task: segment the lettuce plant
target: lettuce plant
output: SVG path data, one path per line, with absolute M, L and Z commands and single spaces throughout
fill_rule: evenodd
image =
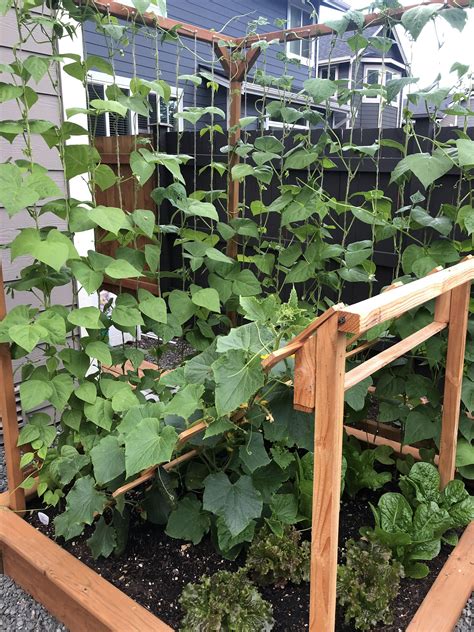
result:
M 345 619 L 348 624 L 352 618 L 357 630 L 371 630 L 379 621 L 388 624 L 392 622 L 392 617 L 390 611 L 390 604 L 399 592 L 400 580 L 403 576 L 403 568 L 400 562 L 394 560 L 390 548 L 378 543 L 363 538 L 358 541 L 350 540 L 346 541 L 346 562 L 338 568 L 338 580 L 337 584 L 338 600 L 341 606 L 345 607 Z
M 247 557 L 246 566 L 253 580 L 260 585 L 273 584 L 283 586 L 289 581 L 298 584 L 304 581 L 309 581 L 310 563 L 310 543 L 306 541 L 301 542 L 301 536 L 294 526 L 286 526 L 281 535 L 274 533 L 265 525 L 255 537 L 250 546 Z
M 234 573 L 226 571 L 219 571 L 211 576 L 203 576 L 198 583 L 188 584 L 184 589 L 179 601 L 185 613 L 182 623 L 181 632 L 218 632 L 224 630 L 228 632 L 266 632 L 273 628 L 272 606 L 262 598 L 254 584 L 247 577 L 244 568 Z
M 431 464 L 422 462 L 414 465 L 407 476 L 401 477 L 400 486 L 402 493 L 387 493 L 382 495 L 376 508 L 371 505 L 375 520 L 375 528 L 361 530 L 366 536 L 391 548 L 395 558 L 402 562 L 407 576 L 421 578 L 429 573 L 429 567 L 421 561 L 434 559 L 439 553 L 442 539 L 452 544 L 456 543 L 456 537 L 449 534 L 450 530 L 465 527 L 474 517 L 474 499 L 466 490 L 463 482 L 459 480 L 451 481 L 441 493 L 438 469 Z

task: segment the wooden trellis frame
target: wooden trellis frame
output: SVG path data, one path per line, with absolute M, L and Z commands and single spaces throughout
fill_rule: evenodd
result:
M 351 386 L 443 329 L 449 328 L 447 363 L 439 467 L 443 486 L 452 479 L 454 472 L 462 373 L 470 282 L 474 276 L 474 259 L 468 260 L 402 287 L 392 287 L 391 291 L 349 307 L 338 305 L 327 311 L 286 347 L 272 355 L 265 363 L 267 367 L 296 352 L 295 408 L 315 411 L 315 468 L 313 502 L 313 522 L 319 526 L 312 533 L 310 632 L 329 632 L 334 630 L 335 599 L 344 391 Z M 25 507 L 25 492 L 18 487 L 21 483 L 20 452 L 17 446 L 18 428 L 13 387 L 13 374 L 8 345 L 0 345 L 0 409 L 4 432 L 8 482 L 8 491 L 0 496 L 0 549 L 5 571 L 74 631 L 97 630 L 123 631 L 166 630 L 170 628 L 18 517 Z M 195 39 L 213 46 L 230 81 L 229 146 L 234 147 L 240 136 L 242 79 L 258 58 L 260 47 L 252 47 L 257 41 L 275 39 L 282 41 L 313 38 L 333 34 L 333 30 L 322 24 L 243 38 L 235 38 L 147 13 L 139 16 L 135 10 L 116 2 L 98 0 L 92 4 L 100 11 L 119 18 L 134 18 L 150 26 L 178 32 L 183 37 Z M 473 549 L 474 529 L 471 523 L 461 540 L 410 626 L 407 632 L 449 632 L 474 586 L 469 560 Z M 373 325 L 398 316 L 430 299 L 437 299 L 433 323 L 346 374 L 345 368 L 347 333 L 354 334 L 348 342 L 353 342 Z M 413 5 L 367 16 L 364 25 L 378 25 L 389 16 L 395 24 Z M 228 218 L 237 217 L 239 212 L 239 183 L 229 178 Z M 3 282 L 0 266 L 0 321 L 6 316 Z M 471 0 L 447 0 L 444 6 L 467 7 Z M 449 579 L 451 604 L 444 604 L 440 596 L 446 587 Z M 237 242 L 229 241 L 227 253 L 236 257 Z M 231 167 L 238 163 L 238 155 L 231 151 L 229 161 Z M 244 57 L 236 62 L 236 50 Z
M 403 286 L 396 284 L 389 291 L 351 306 L 337 305 L 326 311 L 285 347 L 272 354 L 262 362 L 267 370 L 285 358 L 296 353 L 295 392 L 295 408 L 315 409 L 315 446 L 313 494 L 313 522 L 311 552 L 310 632 L 334 632 L 335 626 L 336 585 L 344 397 L 345 390 L 442 330 L 448 328 L 448 343 L 440 451 L 438 465 L 443 487 L 454 477 L 464 355 L 471 281 L 474 277 L 474 258 L 470 256 L 460 263 Z M 3 419 L 9 443 L 7 450 L 9 492 L 0 496 L 0 553 L 3 557 L 4 570 L 75 632 L 89 629 L 119 631 L 154 629 L 164 631 L 171 629 L 25 522 L 9 509 L 22 512 L 25 496 L 15 487 L 22 477 L 15 435 L 18 431 L 16 417 L 9 415 L 4 403 L 13 392 L 6 387 L 12 361 L 1 364 L 0 386 Z M 450 632 L 474 586 L 472 564 L 474 545 L 474 523 L 470 524 L 408 628 L 406 632 Z M 375 325 L 398 316 L 433 299 L 435 303 L 433 323 L 345 373 L 346 346 Z M 151 479 L 154 473 L 152 469 L 116 492 L 123 493 Z M 205 429 L 205 424 L 199 424 L 182 433 L 181 444 Z M 196 450 L 190 450 L 165 466 L 169 469 L 193 456 Z M 2 346 L 2 357 L 10 360 L 7 344 Z M 405 450 L 417 457 L 416 449 L 409 447 Z M 370 435 L 359 434 L 359 438 L 370 440 Z M 403 452 L 403 448 L 392 441 L 393 447 Z

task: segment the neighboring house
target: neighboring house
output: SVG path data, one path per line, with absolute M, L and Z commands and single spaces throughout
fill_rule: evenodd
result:
M 432 103 L 427 103 L 427 101 L 420 98 L 416 104 L 409 103 L 408 107 L 414 120 L 416 125 L 424 122 L 435 121 L 442 127 L 474 127 L 474 92 L 471 92 L 470 96 L 458 97 L 453 102 L 453 97 L 449 96 L 444 99 L 439 106 L 435 107 Z
M 156 124 L 175 130 L 183 121 L 172 116 L 176 110 L 188 107 L 211 105 L 211 91 L 206 88 L 207 79 L 197 89 L 189 82 L 176 80 L 178 75 L 203 73 L 219 86 L 212 98 L 212 104 L 227 112 L 228 92 L 228 79 L 213 54 L 210 46 L 186 38 L 186 49 L 171 42 L 161 43 L 161 33 L 147 27 L 141 27 L 133 37 L 133 43 L 116 45 L 121 50 L 113 56 L 117 84 L 126 92 L 130 89 L 130 80 L 135 76 L 150 80 L 157 79 L 157 57 L 161 77 L 172 86 L 172 98 L 167 105 L 150 93 L 151 116 L 130 116 L 124 120 L 109 113 L 101 115 L 96 125 L 96 135 L 149 133 Z M 242 116 L 261 114 L 264 104 L 284 96 L 296 105 L 307 103 L 299 94 L 306 79 L 317 76 L 349 80 L 351 84 L 383 84 L 392 79 L 408 75 L 408 65 L 395 31 L 387 35 L 393 39 L 393 46 L 383 55 L 374 47 L 369 47 L 357 64 L 347 40 L 353 33 L 348 33 L 333 46 L 331 36 L 272 45 L 262 54 L 244 83 L 242 93 Z M 259 21 L 254 30 L 261 33 L 287 28 L 298 27 L 339 17 L 350 6 L 341 0 L 317 0 L 314 4 L 298 0 L 241 0 L 237 5 L 230 0 L 211 0 L 204 3 L 197 0 L 168 0 L 168 17 L 239 38 L 249 32 L 249 22 Z M 384 107 L 381 116 L 380 97 L 365 97 L 357 105 L 357 116 L 353 122 L 355 127 L 395 127 L 400 125 L 403 98 L 401 94 L 396 101 Z M 94 22 L 84 24 L 84 45 L 86 54 L 109 59 L 111 41 L 97 31 Z M 103 98 L 111 77 L 102 73 L 90 71 L 89 98 Z M 349 106 L 338 104 L 335 97 L 330 103 L 331 124 L 337 127 L 346 127 L 350 124 Z M 382 32 L 382 26 L 365 29 L 364 36 L 377 38 Z M 281 121 L 267 118 L 263 121 L 266 128 L 281 128 Z M 309 124 L 301 119 L 295 127 L 304 128 Z M 325 113 L 326 107 L 318 106 Z

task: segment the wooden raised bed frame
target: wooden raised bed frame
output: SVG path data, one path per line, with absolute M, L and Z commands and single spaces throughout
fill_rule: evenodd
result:
M 391 287 L 389 291 L 352 306 L 336 305 L 318 318 L 285 347 L 270 355 L 262 363 L 267 370 L 283 359 L 295 353 L 295 407 L 315 411 L 315 465 L 313 495 L 313 521 L 319 528 L 312 530 L 310 599 L 310 632 L 334 632 L 335 626 L 336 585 L 344 397 L 344 391 L 442 330 L 448 327 L 448 343 L 440 449 L 438 465 L 443 488 L 454 476 L 462 378 L 471 281 L 474 277 L 474 258 L 468 256 L 464 261 L 406 285 Z M 25 497 L 16 487 L 21 475 L 18 450 L 15 445 L 17 430 L 16 408 L 12 409 L 11 364 L 7 344 L 0 346 L 0 403 L 5 435 L 9 492 L 0 495 L 0 547 L 4 572 L 44 605 L 73 631 L 98 630 L 122 631 L 171 630 L 168 626 L 23 520 L 18 514 L 24 509 Z M 451 632 L 474 586 L 474 521 L 467 528 L 433 585 L 408 628 L 408 632 Z M 431 324 L 345 373 L 346 347 L 374 325 L 398 316 L 435 298 L 434 320 Z M 152 468 L 113 494 L 123 493 L 154 476 Z M 394 441 L 383 440 L 399 451 L 418 456 L 415 448 L 403 446 Z M 197 425 L 185 431 L 180 439 L 182 444 L 205 427 Z M 165 466 L 173 467 L 195 453 L 192 449 Z M 371 434 L 348 428 L 349 433 L 371 442 Z M 0 297 L 3 292 L 0 273 Z
M 339 511 L 344 391 L 445 328 L 449 328 L 448 346 L 439 466 L 443 486 L 454 477 L 461 386 L 470 285 L 474 275 L 474 259 L 468 260 L 404 286 L 392 285 L 390 291 L 349 307 L 338 305 L 327 311 L 283 349 L 270 356 L 263 364 L 267 367 L 296 352 L 295 375 L 295 409 L 315 411 L 315 468 L 313 502 L 313 517 L 320 527 L 312 531 L 310 603 L 310 632 L 333 632 L 336 595 L 337 545 Z M 9 492 L 0 495 L 0 549 L 4 571 L 45 606 L 74 632 L 91 631 L 136 632 L 172 629 L 20 518 L 25 506 L 25 493 L 19 487 L 22 480 L 17 443 L 18 431 L 11 360 L 8 345 L 1 343 L 0 348 L 0 413 L 2 417 Z M 123 19 L 131 18 L 162 30 L 176 29 L 179 35 L 213 45 L 230 83 L 229 145 L 234 146 L 239 141 L 242 82 L 260 54 L 260 47 L 251 48 L 257 36 L 236 38 L 148 13 L 139 16 L 134 9 L 114 1 L 96 0 L 92 3 L 99 11 Z M 474 523 L 470 523 L 408 628 L 408 632 L 451 632 L 473 587 Z M 431 299 L 437 299 L 433 323 L 345 374 L 345 359 L 368 346 L 346 352 L 346 346 L 354 342 L 373 325 L 399 316 Z M 317 24 L 262 35 L 257 38 L 287 41 L 332 35 L 332 28 Z M 229 219 L 238 215 L 239 183 L 229 178 L 227 211 Z M 0 268 L 0 321 L 6 314 L 2 277 Z M 395 23 L 410 6 L 385 11 Z M 385 19 L 379 13 L 365 16 L 365 25 L 376 25 Z M 467 7 L 471 0 L 446 0 L 446 6 Z M 238 244 L 231 239 L 227 245 L 227 253 L 235 258 Z M 416 449 L 392 442 L 397 449 L 417 455 Z M 203 428 L 192 427 L 181 439 L 181 443 Z M 236 62 L 229 53 L 238 49 L 243 59 Z M 239 157 L 232 151 L 229 166 L 237 164 Z M 152 470 L 142 474 L 141 480 L 147 480 L 154 474 Z M 371 441 L 371 435 L 363 433 L 360 437 Z M 177 465 L 184 455 L 173 461 Z

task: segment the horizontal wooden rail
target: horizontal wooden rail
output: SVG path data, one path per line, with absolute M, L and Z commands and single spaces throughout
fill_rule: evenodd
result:
M 287 42 L 297 40 L 312 39 L 312 38 L 335 34 L 335 30 L 324 24 L 313 24 L 310 25 L 248 36 L 235 39 L 235 43 L 244 47 L 249 47 L 260 41 L 272 41 Z M 377 26 L 385 24 L 388 18 L 394 22 L 399 20 L 406 11 L 421 5 L 440 4 L 447 6 L 463 8 L 470 6 L 470 0 L 446 0 L 442 3 L 435 0 L 430 1 L 393 9 L 388 9 L 384 11 L 367 15 L 364 20 L 364 27 L 368 27 Z M 359 28 L 353 21 L 348 26 L 347 31 L 355 30 Z
M 356 334 L 363 333 L 375 325 L 400 316 L 404 313 L 429 301 L 438 296 L 474 279 L 474 259 L 470 254 L 465 260 L 453 266 L 394 289 L 389 292 L 385 292 L 353 305 L 344 307 L 339 309 L 339 331 Z
M 409 351 L 438 333 L 447 327 L 447 323 L 439 323 L 433 322 L 411 335 L 373 357 L 346 373 L 345 377 L 344 386 L 346 391 L 385 366 L 402 356 Z
M 3 559 L 3 571 L 9 576 L 60 620 L 73 632 L 142 632 L 146 630 L 157 632 L 172 632 L 172 628 L 156 617 L 84 564 L 8 509 L 0 507 L 0 553 Z
M 419 449 L 410 445 L 403 444 L 387 437 L 381 436 L 369 431 L 345 425 L 344 428 L 347 434 L 354 437 L 360 441 L 377 446 L 389 446 L 398 454 L 404 456 L 409 455 L 418 460 L 422 460 Z M 439 460 L 439 456 L 435 454 L 434 461 L 437 466 Z

